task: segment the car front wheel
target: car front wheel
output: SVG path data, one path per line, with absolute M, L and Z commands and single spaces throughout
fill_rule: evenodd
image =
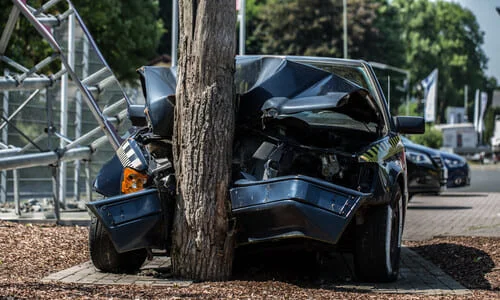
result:
M 94 217 L 92 216 L 89 233 L 89 248 L 91 259 L 95 267 L 103 272 L 118 273 L 132 273 L 138 271 L 144 262 L 147 256 L 147 252 L 146 249 L 141 249 L 120 253 L 117 252 L 108 234 L 104 229 L 101 223 Z
M 403 225 L 403 202 L 401 190 L 398 185 L 393 193 L 391 203 L 384 205 L 370 208 L 365 215 L 363 224 L 357 226 L 356 239 L 356 248 L 354 257 L 356 277 L 361 281 L 374 282 L 391 282 L 397 280 L 399 272 L 399 266 Z

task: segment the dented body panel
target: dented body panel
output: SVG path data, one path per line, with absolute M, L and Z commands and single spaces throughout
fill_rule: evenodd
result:
M 279 56 L 243 56 L 236 59 L 235 87 L 237 91 L 237 121 L 233 148 L 232 181 L 230 191 L 232 210 L 237 231 L 237 246 L 293 239 L 309 239 L 333 246 L 337 244 L 349 226 L 353 226 L 370 207 L 389 203 L 396 186 L 400 188 L 404 196 L 402 206 L 406 209 L 407 198 L 406 167 L 403 145 L 388 110 L 380 87 L 370 66 L 363 61 Z M 152 67 L 145 67 L 140 70 L 146 102 L 144 120 L 137 113 L 139 109 L 134 109 L 134 118 L 138 124 L 148 123 L 148 130 L 132 138 L 139 147 L 134 148 L 143 165 L 147 165 L 147 174 L 152 178 L 149 182 L 151 189 L 128 195 L 111 195 L 112 189 L 102 188 L 104 184 L 116 185 L 101 177 L 95 181 L 108 199 L 93 202 L 88 205 L 92 213 L 99 218 L 109 233 L 117 249 L 123 251 L 140 248 L 157 248 L 169 244 L 164 240 L 170 230 L 174 206 L 163 204 L 173 199 L 165 196 L 175 174 L 171 162 L 171 139 L 173 124 L 175 70 Z M 125 168 L 125 160 L 120 156 L 120 166 L 115 160 L 106 167 Z M 98 177 L 104 176 L 113 171 L 103 169 Z M 164 234 L 158 234 L 158 227 L 164 228 Z
M 92 202 L 86 205 L 95 217 L 96 216 L 107 230 L 115 247 L 118 252 L 124 252 L 144 248 L 153 248 L 162 247 L 161 243 L 157 242 L 158 238 L 155 234 L 162 231 L 156 227 L 164 225 L 160 224 L 162 219 L 161 215 L 162 211 L 158 192 L 155 188 L 125 195 L 120 195 Z

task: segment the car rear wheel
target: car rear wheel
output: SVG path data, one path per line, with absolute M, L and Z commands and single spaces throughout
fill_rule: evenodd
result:
M 147 256 L 147 252 L 146 249 L 141 249 L 120 253 L 117 252 L 108 234 L 103 227 L 101 223 L 94 217 L 92 217 L 89 233 L 89 248 L 91 259 L 95 267 L 103 272 L 118 273 L 132 273 L 138 271 L 144 262 Z
M 403 225 L 403 202 L 401 190 L 398 185 L 393 193 L 392 200 L 390 204 L 370 208 L 365 215 L 364 224 L 357 226 L 356 239 L 356 248 L 354 257 L 356 277 L 361 281 L 374 282 L 391 282 L 397 279 L 399 272 L 399 266 Z

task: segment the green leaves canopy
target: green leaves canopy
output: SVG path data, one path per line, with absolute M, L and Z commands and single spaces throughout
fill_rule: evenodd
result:
M 301 55 L 343 57 L 343 52 L 343 15 L 342 0 L 269 0 L 265 1 L 249 0 L 248 29 L 247 49 L 252 53 Z M 348 57 L 382 61 L 396 64 L 402 61 L 398 52 L 402 53 L 403 49 L 399 39 L 399 26 L 394 26 L 394 14 L 397 12 L 384 1 L 364 0 L 349 0 L 348 5 Z
M 432 2 L 425 0 L 393 0 L 392 5 L 397 8 L 399 21 L 403 25 L 402 40 L 405 45 L 405 52 L 406 65 L 412 72 L 413 80 L 417 83 L 430 74 L 434 68 L 439 68 L 438 91 L 438 121 L 444 121 L 444 108 L 448 106 L 463 106 L 463 88 L 467 83 L 470 92 L 469 99 L 471 99 L 476 88 L 484 88 L 486 78 L 483 71 L 486 67 L 487 58 L 482 48 L 484 34 L 480 29 L 475 17 L 472 12 L 456 3 L 440 1 Z
M 154 0 L 76 0 L 72 2 L 79 12 L 94 38 L 101 51 L 115 73 L 122 80 L 136 80 L 135 69 L 145 64 L 157 55 L 156 51 L 162 30 L 162 24 L 158 17 L 158 2 Z M 20 17 L 13 34 L 6 55 L 29 68 L 51 53 L 49 45 L 41 39 L 35 30 L 24 17 Z M 0 0 L 0 19 L 3 21 L 0 26 L 0 30 L 3 30 L 12 6 L 12 1 L 6 0 Z M 36 8 L 41 6 L 41 0 L 27 2 Z M 1 64 L 2 68 L 6 65 Z
M 411 71 L 413 88 L 435 68 L 439 68 L 438 112 L 438 121 L 444 122 L 444 108 L 448 106 L 462 106 L 464 97 L 463 92 L 464 84 L 469 86 L 469 99 L 472 99 L 475 89 L 489 90 L 496 87 L 496 81 L 483 75 L 487 62 L 487 58 L 482 48 L 484 34 L 480 29 L 476 19 L 472 12 L 456 3 L 442 1 L 416 0 L 349 0 L 347 4 L 348 34 L 348 57 L 379 62 Z M 303 55 L 314 55 L 336 57 L 343 57 L 342 0 L 248 0 L 247 7 L 251 13 L 247 14 L 248 33 L 247 48 L 252 53 Z M 383 85 L 387 75 L 401 82 L 394 82 L 391 89 L 392 98 L 399 96 L 401 102 L 404 98 L 404 92 L 398 91 L 396 84 L 401 86 L 403 78 L 397 74 L 380 74 Z M 396 108 L 400 103 L 394 103 Z

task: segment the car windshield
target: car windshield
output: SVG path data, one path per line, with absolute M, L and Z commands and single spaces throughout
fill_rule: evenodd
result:
M 237 92 L 240 96 L 239 101 L 240 119 L 250 116 L 256 117 L 261 115 L 263 111 L 269 116 L 273 115 L 281 119 L 292 118 L 300 119 L 311 126 L 338 127 L 373 132 L 381 132 L 384 121 L 383 106 L 376 84 L 370 75 L 370 71 L 361 61 L 308 57 L 250 56 L 241 56 L 237 58 L 235 80 Z
M 335 74 L 348 80 L 368 90 L 372 96 L 376 96 L 375 88 L 365 70 L 362 66 L 357 66 L 346 64 L 343 65 L 337 64 L 312 63 L 310 64 L 314 66 L 331 73 Z
M 373 83 L 366 70 L 360 62 L 347 60 L 329 59 L 325 60 L 320 58 L 298 57 L 248 56 L 238 56 L 237 61 L 235 81 L 237 89 L 237 93 L 241 94 L 260 84 L 281 68 L 283 60 L 287 60 L 312 66 L 331 74 L 334 74 L 359 86 L 365 89 L 378 101 L 381 101 L 378 97 L 377 88 Z
M 297 113 L 284 116 L 282 117 L 291 117 L 299 119 L 305 122 L 310 126 L 315 127 L 322 127 L 329 128 L 327 127 L 347 128 L 364 131 L 371 132 L 375 132 L 377 128 L 377 124 L 373 122 L 368 123 L 355 120 L 347 115 L 329 110 L 320 110 L 316 111 L 305 111 Z

